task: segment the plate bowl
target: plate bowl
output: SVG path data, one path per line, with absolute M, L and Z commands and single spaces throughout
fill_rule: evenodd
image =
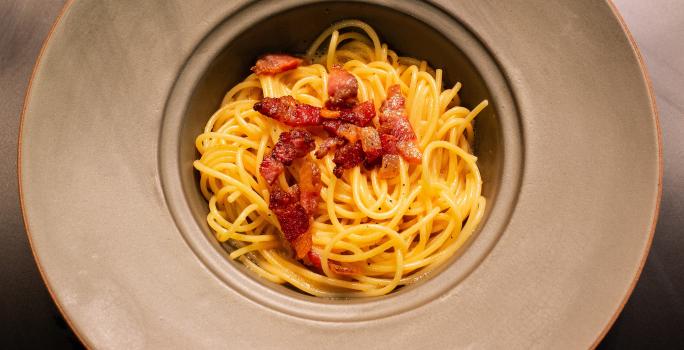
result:
M 36 65 L 22 120 L 19 167 L 22 207 L 33 251 L 48 288 L 73 329 L 87 346 L 102 348 L 187 348 L 191 347 L 288 348 L 430 347 L 435 348 L 586 348 L 596 343 L 614 319 L 634 286 L 650 244 L 660 197 L 661 166 L 659 133 L 655 105 L 637 50 L 610 4 L 602 1 L 493 3 L 473 0 L 421 2 L 357 1 L 190 1 L 157 2 L 71 2 L 53 30 Z M 423 58 L 445 71 L 448 83 L 463 82 L 463 103 L 470 108 L 485 97 L 492 103 L 477 120 L 478 143 L 476 147 L 490 204 L 485 221 L 466 249 L 429 278 L 385 297 L 360 300 L 329 300 L 309 297 L 281 286 L 264 283 L 227 258 L 204 224 L 205 205 L 198 192 L 191 162 L 196 156 L 192 142 L 228 87 L 242 78 L 257 55 L 271 51 L 299 52 L 328 24 L 346 18 L 360 18 L 376 28 L 384 41 L 399 52 Z

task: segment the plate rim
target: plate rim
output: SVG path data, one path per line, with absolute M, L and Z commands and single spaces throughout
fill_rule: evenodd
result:
M 647 87 L 651 110 L 655 124 L 657 137 L 658 175 L 657 193 L 652 224 L 648 236 L 647 242 L 642 253 L 639 265 L 622 300 L 612 316 L 598 335 L 591 347 L 593 349 L 597 348 L 617 320 L 631 296 L 643 271 L 648 256 L 651 248 L 659 216 L 659 212 L 662 196 L 663 170 L 662 129 L 661 131 L 659 112 L 656 101 L 655 93 L 649 73 L 638 46 L 623 17 L 616 6 L 614 0 L 605 0 L 627 38 L 640 66 L 640 71 Z
M 56 297 L 53 290 L 53 286 L 49 283 L 40 260 L 35 250 L 35 246 L 32 235 L 29 228 L 28 217 L 25 205 L 22 177 L 22 150 L 25 116 L 27 111 L 30 96 L 38 68 L 42 60 L 47 47 L 56 29 L 69 9 L 76 0 L 67 0 L 59 11 L 48 32 L 43 39 L 39 52 L 33 65 L 27 86 L 24 94 L 24 98 L 20 115 L 17 146 L 17 175 L 19 194 L 19 199 L 23 224 L 28 241 L 32 256 L 36 265 L 42 281 L 48 292 L 52 301 L 69 327 L 79 340 L 87 349 L 91 349 L 91 344 L 85 343 L 85 337 L 77 327 L 75 327 L 73 322 L 65 311 L 64 307 Z

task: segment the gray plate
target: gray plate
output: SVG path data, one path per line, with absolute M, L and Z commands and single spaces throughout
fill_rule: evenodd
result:
M 578 348 L 594 346 L 610 326 L 634 286 L 651 241 L 660 194 L 661 162 L 658 124 L 652 94 L 637 51 L 611 4 L 598 1 L 440 1 L 436 4 L 382 1 L 356 2 L 272 1 L 274 2 L 179 1 L 75 2 L 67 7 L 49 37 L 35 69 L 22 120 L 19 170 L 25 219 L 35 256 L 49 289 L 70 324 L 86 345 L 98 348 L 424 348 Z M 449 81 L 463 81 L 463 103 L 470 106 L 485 97 L 494 103 L 478 120 L 478 151 L 489 205 L 483 225 L 464 251 L 432 277 L 385 297 L 359 301 L 315 299 L 259 280 L 228 259 L 203 222 L 204 208 L 192 175 L 193 139 L 224 91 L 244 75 L 256 56 L 269 51 L 300 52 L 325 26 L 342 18 L 361 18 L 375 27 L 390 46 L 444 68 Z

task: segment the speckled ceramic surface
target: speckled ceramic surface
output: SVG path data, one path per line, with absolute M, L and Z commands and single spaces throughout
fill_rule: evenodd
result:
M 598 1 L 437 1 L 433 4 L 408 1 L 326 2 L 285 0 L 260 2 L 230 1 L 75 1 L 68 6 L 53 30 L 36 67 L 24 111 L 20 148 L 20 177 L 24 215 L 36 258 L 55 300 L 82 341 L 92 348 L 331 348 L 585 348 L 594 345 L 610 325 L 632 289 L 650 244 L 660 192 L 660 160 L 657 116 L 638 54 L 609 3 Z M 477 121 L 478 153 L 491 206 L 478 233 L 464 251 L 433 277 L 385 297 L 356 301 L 315 299 L 262 281 L 228 260 L 207 230 L 191 167 L 194 136 L 225 90 L 243 76 L 256 56 L 267 51 L 301 51 L 326 25 L 343 18 L 358 18 L 369 22 L 391 46 L 445 68 L 447 80 L 464 82 L 463 100 L 466 105 L 487 97 L 493 107 Z

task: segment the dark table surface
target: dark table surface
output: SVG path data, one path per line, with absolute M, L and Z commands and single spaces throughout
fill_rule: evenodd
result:
M 599 347 L 603 349 L 637 349 L 684 348 L 684 91 L 684 0 L 614 0 L 639 46 L 651 76 L 659 109 L 663 140 L 664 160 L 663 192 L 658 224 L 651 251 L 638 284 L 620 316 Z M 0 348 L 21 349 L 45 348 L 56 349 L 75 349 L 83 348 L 57 310 L 45 287 L 35 264 L 24 228 L 19 203 L 16 170 L 18 127 L 25 91 L 36 59 L 44 39 L 64 3 L 64 0 L 0 0 Z

